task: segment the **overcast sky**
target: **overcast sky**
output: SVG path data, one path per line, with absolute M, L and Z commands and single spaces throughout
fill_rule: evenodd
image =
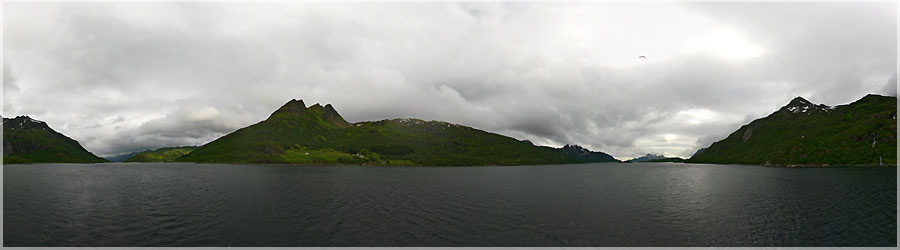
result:
M 303 99 L 307 105 L 331 103 L 346 120 L 354 122 L 408 117 L 452 122 L 550 146 L 578 144 L 623 160 L 649 153 L 687 157 L 752 120 L 768 115 L 798 96 L 831 106 L 852 102 L 871 92 L 897 96 L 897 3 L 477 3 L 281 3 L 259 4 L 233 3 L 8 3 L 4 4 L 3 45 L 3 117 L 26 115 L 48 122 L 52 128 L 79 141 L 87 150 L 102 156 L 167 146 L 201 145 L 237 129 L 259 122 L 290 99 Z

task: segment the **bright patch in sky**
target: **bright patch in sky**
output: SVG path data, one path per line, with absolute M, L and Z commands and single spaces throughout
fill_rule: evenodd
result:
M 694 52 L 708 53 L 729 59 L 741 60 L 756 57 L 762 54 L 762 49 L 745 40 L 741 34 L 736 30 L 729 28 L 717 28 L 705 36 L 688 40 L 686 50 Z
M 217 109 L 216 109 L 212 107 L 207 107 L 196 110 L 195 110 L 189 114 L 189 120 L 194 121 L 201 121 L 210 120 L 217 117 L 220 114 Z
M 678 112 L 678 117 L 683 120 L 691 124 L 700 124 L 712 121 L 717 118 L 715 113 L 707 109 L 689 109 L 687 110 L 683 110 Z
M 670 141 L 674 140 L 678 138 L 678 135 L 672 134 L 665 134 L 664 137 L 666 141 Z

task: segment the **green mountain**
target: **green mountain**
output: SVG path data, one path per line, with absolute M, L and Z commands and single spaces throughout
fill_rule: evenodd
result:
M 84 149 L 78 142 L 55 131 L 42 121 L 35 120 L 27 116 L 19 116 L 11 119 L 7 118 L 2 118 L 3 134 L 3 163 L 8 164 L 40 162 L 43 163 L 91 163 L 106 162 L 105 159 L 98 157 Z
M 126 160 L 125 162 L 169 162 L 173 161 L 177 158 L 187 154 L 199 147 L 193 146 L 183 146 L 181 147 L 169 147 L 161 148 L 154 150 L 149 150 L 138 153 Z
M 395 119 L 370 122 L 348 123 L 329 105 L 323 106 L 316 104 L 307 108 L 302 101 L 291 100 L 276 111 L 266 120 L 238 130 L 211 142 L 175 160 L 188 162 L 253 163 L 336 164 L 413 165 L 515 165 L 575 163 L 580 162 L 549 147 L 535 146 L 528 142 L 464 126 L 444 122 L 413 119 Z
M 726 163 L 772 165 L 873 165 L 884 164 L 897 165 L 897 98 L 870 94 L 850 104 L 831 107 L 820 104 L 816 105 L 800 97 L 793 99 L 790 103 L 774 113 L 743 126 L 724 139 L 715 143 L 691 157 L 687 162 L 702 163 Z

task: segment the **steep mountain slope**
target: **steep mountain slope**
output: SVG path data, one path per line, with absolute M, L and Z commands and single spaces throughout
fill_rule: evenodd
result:
M 562 153 L 579 162 L 585 163 L 594 162 L 621 162 L 610 155 L 602 152 L 594 152 L 582 147 L 578 145 L 568 145 L 568 144 L 563 147 L 556 150 Z
M 870 94 L 851 104 L 831 107 L 820 104 L 816 105 L 800 97 L 795 98 L 788 104 L 769 116 L 754 121 L 741 127 L 726 138 L 695 154 L 688 162 L 703 163 L 730 163 L 772 165 L 861 165 L 897 164 L 897 129 L 896 124 L 897 98 Z
M 276 111 L 266 120 L 238 130 L 209 143 L 176 160 L 178 161 L 201 162 L 250 163 L 348 164 L 409 165 L 506 165 L 572 163 L 578 162 L 550 147 L 538 147 L 527 142 L 451 123 L 413 119 L 397 119 L 349 124 L 330 105 L 322 106 L 316 104 L 307 108 L 302 101 L 291 100 Z
M 281 157 L 286 151 L 303 147 L 326 148 L 328 140 L 344 136 L 342 128 L 346 128 L 350 125 L 339 116 L 329 104 L 324 107 L 317 104 L 307 108 L 301 100 L 291 100 L 278 109 L 265 120 L 253 125 L 238 130 L 206 144 L 177 160 L 178 161 L 203 162 L 264 163 L 284 163 L 289 162 Z
M 78 142 L 55 131 L 42 121 L 35 120 L 27 116 L 19 116 L 12 119 L 6 118 L 2 118 L 3 134 L 3 160 L 4 164 L 39 162 L 48 163 L 89 163 L 106 162 L 105 159 L 98 157 L 84 149 Z
M 199 148 L 195 146 L 184 146 L 180 147 L 168 147 L 145 151 L 136 154 L 132 157 L 126 160 L 126 162 L 165 162 L 174 161 L 175 159 L 191 152 L 197 148 Z

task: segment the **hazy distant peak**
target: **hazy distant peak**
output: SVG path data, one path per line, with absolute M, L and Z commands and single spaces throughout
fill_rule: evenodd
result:
M 667 158 L 663 155 L 648 154 L 650 153 L 646 154 L 646 155 L 629 160 L 626 162 L 641 162 L 653 160 L 658 159 L 662 159 Z

